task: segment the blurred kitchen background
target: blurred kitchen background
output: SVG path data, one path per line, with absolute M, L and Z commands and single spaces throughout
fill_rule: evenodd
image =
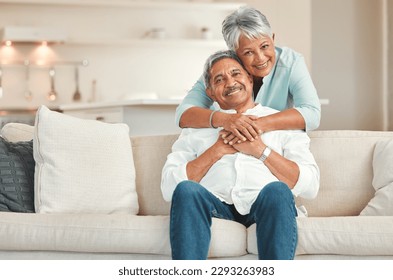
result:
M 226 15 L 242 5 L 255 6 L 267 16 L 276 35 L 276 44 L 293 48 L 304 55 L 322 103 L 322 119 L 320 129 L 392 130 L 393 86 L 390 81 L 393 76 L 393 60 L 390 49 L 393 44 L 393 2 L 388 0 L 247 0 L 241 1 L 194 0 L 0 0 L 0 127 L 11 121 L 23 122 L 33 124 L 35 111 L 39 105 L 44 104 L 51 108 L 74 116 L 111 122 L 127 122 L 132 135 L 156 134 L 177 132 L 178 128 L 174 124 L 174 109 L 200 76 L 205 59 L 215 51 L 227 48 L 221 34 L 221 24 Z

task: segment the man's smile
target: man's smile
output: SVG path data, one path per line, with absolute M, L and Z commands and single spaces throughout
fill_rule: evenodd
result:
M 224 96 L 227 97 L 225 96 L 230 96 L 237 93 L 243 89 L 243 87 L 241 86 L 236 86 L 232 87 L 228 89 L 224 92 Z

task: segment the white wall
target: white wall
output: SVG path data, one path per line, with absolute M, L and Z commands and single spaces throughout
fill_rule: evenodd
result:
M 310 70 L 311 70 L 311 50 L 312 46 L 311 37 L 311 0 L 247 0 L 246 3 L 260 10 L 268 19 L 275 34 L 275 43 L 280 46 L 288 46 L 299 52 L 304 56 Z
M 388 128 L 389 130 L 393 130 L 393 54 L 392 56 L 393 50 L 393 35 L 391 32 L 393 29 L 393 5 L 392 1 L 388 0 L 386 0 L 387 2 L 387 10 L 388 18 L 387 26 L 388 36 L 387 40 L 388 50 L 388 74 L 387 72 L 388 78 L 388 98 L 387 96 L 388 102 Z
M 313 79 L 320 97 L 330 99 L 330 105 L 322 108 L 322 117 L 320 129 L 349 129 L 378 130 L 383 129 L 382 102 L 382 27 L 381 16 L 382 8 L 380 0 L 312 0 L 312 59 Z

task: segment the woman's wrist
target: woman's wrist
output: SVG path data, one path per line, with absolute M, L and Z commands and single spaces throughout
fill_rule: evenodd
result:
M 217 111 L 213 111 L 211 116 L 211 120 L 209 124 L 211 128 L 212 127 L 216 128 L 220 127 L 223 127 L 225 121 L 228 116 L 229 115 L 223 112 Z
M 258 128 L 261 133 L 268 131 L 275 130 L 270 127 L 269 124 L 269 119 L 265 117 L 260 117 L 255 121 L 256 123 Z

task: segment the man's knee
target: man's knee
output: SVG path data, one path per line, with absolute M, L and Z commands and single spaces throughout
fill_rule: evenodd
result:
M 278 207 L 283 204 L 292 203 L 293 201 L 293 195 L 291 191 L 285 183 L 278 181 L 267 184 L 262 190 L 261 190 L 256 201 L 256 203 L 266 206 L 269 205 L 272 207 Z
M 175 189 L 174 192 L 173 196 L 173 200 L 178 199 L 185 200 L 187 201 L 199 195 L 202 190 L 203 192 L 203 187 L 199 184 L 193 181 L 186 180 L 179 183 Z

